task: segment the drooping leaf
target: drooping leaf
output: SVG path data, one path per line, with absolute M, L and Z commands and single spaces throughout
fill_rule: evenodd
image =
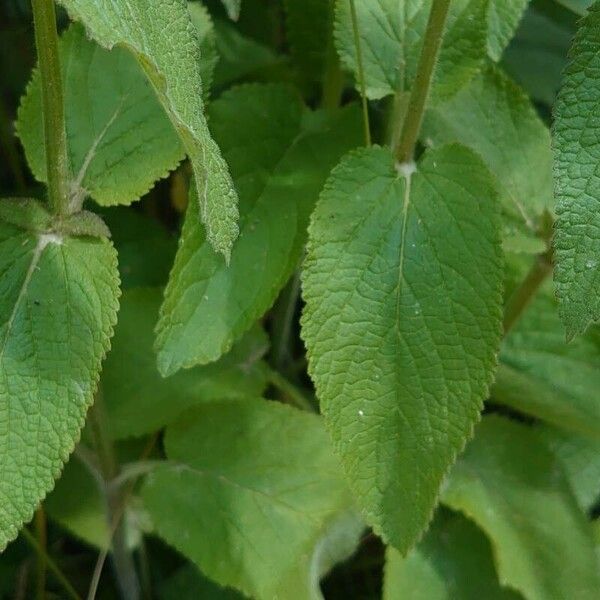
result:
M 500 586 L 497 578 L 490 545 L 484 534 L 471 522 L 462 516 L 443 511 L 439 511 L 424 539 L 405 557 L 392 547 L 387 548 L 383 600 L 482 600 L 518 600 L 522 597 L 514 592 Z
M 201 219 L 206 228 L 208 239 L 217 252 L 229 257 L 232 245 L 238 234 L 237 219 L 237 196 L 226 165 L 216 144 L 210 135 L 203 112 L 199 41 L 184 0 L 124 0 L 116 4 L 111 0 L 59 0 L 72 18 L 83 23 L 89 35 L 101 45 L 109 49 L 115 46 L 123 46 L 132 51 L 152 85 L 167 114 L 180 137 L 191 161 L 195 176 Z M 168 36 L 164 31 L 168 26 Z
M 427 113 L 422 135 L 429 144 L 437 145 L 451 142 L 459 142 L 475 150 L 484 160 L 496 179 L 504 214 L 504 244 L 507 249 L 519 251 L 540 252 L 544 250 L 544 242 L 534 236 L 540 227 L 540 219 L 545 210 L 550 210 L 553 201 L 552 176 L 552 157 L 549 131 L 536 114 L 534 108 L 523 92 L 495 67 L 489 66 L 449 101 L 436 105 Z
M 73 199 L 89 195 L 101 205 L 128 204 L 136 200 L 150 189 L 156 180 L 167 175 L 184 158 L 184 151 L 177 135 L 134 57 L 121 47 L 108 52 L 86 37 L 83 27 L 76 24 L 69 28 L 60 40 L 60 56 L 63 74 L 68 151 L 73 175 L 70 192 Z M 32 171 L 38 180 L 46 182 L 46 163 L 44 140 L 40 75 L 37 68 L 21 102 L 17 127 Z
M 498 62 L 502 56 L 503 52 L 514 35 L 521 19 L 528 4 L 528 0 L 490 0 L 487 11 L 487 23 L 488 27 L 487 44 L 487 52 L 491 59 Z
M 165 379 L 158 373 L 153 346 L 154 336 L 153 332 L 162 298 L 162 291 L 158 288 L 139 288 L 126 291 L 122 298 L 118 324 L 110 353 L 107 358 L 102 377 L 102 385 L 105 405 L 111 433 L 116 438 L 138 436 L 158 430 L 175 419 L 186 409 L 199 403 L 217 399 L 260 396 L 266 388 L 266 373 L 261 358 L 268 348 L 268 341 L 263 331 L 256 326 L 225 356 L 217 363 L 184 371 Z
M 408 90 L 412 86 L 431 4 L 430 0 L 355 0 L 365 75 L 367 96 L 372 99 L 378 99 L 394 93 L 398 90 Z M 478 71 L 486 51 L 486 2 L 479 0 L 456 0 L 451 5 L 437 68 L 435 72 L 432 94 L 433 99 L 448 97 L 460 89 Z M 336 45 L 343 63 L 355 73 L 358 82 L 357 63 L 349 0 L 337 0 L 335 22 Z
M 529 600 L 546 600 L 550 598 L 564 598 L 595 599 L 600 588 L 600 578 L 591 531 L 584 515 L 580 510 L 559 463 L 542 441 L 533 435 L 530 428 L 498 417 L 486 417 L 477 429 L 474 438 L 451 472 L 448 483 L 442 495 L 442 501 L 455 510 L 462 511 L 485 531 L 492 544 L 500 582 L 523 593 Z M 566 562 L 565 557 L 578 557 Z
M 553 424 L 568 431 L 600 440 L 600 404 L 597 399 L 600 386 L 600 347 L 591 332 L 569 344 L 565 343 L 564 332 L 558 314 L 556 301 L 553 296 L 550 282 L 539 293 L 503 342 L 500 357 L 500 363 L 492 393 L 494 400 Z
M 338 464 L 331 453 L 326 434 L 319 417 L 273 402 L 261 400 L 248 400 L 244 402 L 221 402 L 203 405 L 189 412 L 178 422 L 167 429 L 165 447 L 169 462 L 149 475 L 143 490 L 143 497 L 159 535 L 190 559 L 209 577 L 222 585 L 235 587 L 251 597 L 262 599 L 285 598 L 289 600 L 319 598 L 318 582 L 319 568 L 314 562 L 318 556 L 321 539 L 352 507 Z
M 591 510 L 600 497 L 600 441 L 592 440 L 566 432 L 554 427 L 544 425 L 538 428 L 538 432 L 561 463 L 582 510 L 587 512 Z
M 15 537 L 20 526 L 31 518 L 33 511 L 51 488 L 79 436 L 86 412 L 92 402 L 102 360 L 108 348 L 116 318 L 119 285 L 115 251 L 107 239 L 62 237 L 52 233 L 36 233 L 20 230 L 13 226 L 0 223 L 0 268 L 3 274 L 0 282 L 0 432 L 0 549 Z
M 215 361 L 270 307 L 301 258 L 309 216 L 321 188 L 330 170 L 346 151 L 360 143 L 360 117 L 354 105 L 332 114 L 303 112 L 299 99 L 285 87 L 276 85 L 242 86 L 229 92 L 211 105 L 210 113 L 211 127 L 231 167 L 240 196 L 241 234 L 227 268 L 218 258 L 205 239 L 195 211 L 188 210 L 182 234 L 182 240 L 166 291 L 157 331 L 158 366 L 163 375 L 169 375 L 181 368 Z
M 555 152 L 555 181 L 557 221 L 555 231 L 555 272 L 554 279 L 560 314 L 569 338 L 582 333 L 590 322 L 600 320 L 600 296 L 598 292 L 600 285 L 600 179 L 597 173 L 600 150 L 597 141 L 600 131 L 600 55 L 597 51 L 600 46 L 600 4 L 595 4 L 590 10 L 576 36 L 562 86 L 556 102 L 553 132 Z
M 312 217 L 302 293 L 306 303 L 302 324 L 309 357 L 309 368 L 336 449 L 341 456 L 349 480 L 370 525 L 390 543 L 405 552 L 416 541 L 430 519 L 444 475 L 471 434 L 492 377 L 500 336 L 502 262 L 497 199 L 491 177 L 481 160 L 464 146 L 452 145 L 427 152 L 412 173 L 403 165 L 398 172 L 389 149 L 373 148 L 348 155 L 332 173 Z

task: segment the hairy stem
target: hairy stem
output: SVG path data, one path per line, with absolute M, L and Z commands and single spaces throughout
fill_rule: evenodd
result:
M 99 390 L 93 407 L 90 412 L 90 422 L 102 475 L 104 480 L 107 506 L 107 521 L 110 527 L 118 520 L 111 539 L 112 561 L 115 573 L 123 598 L 130 600 L 137 600 L 140 596 L 140 586 L 136 571 L 132 554 L 127 547 L 125 526 L 120 518 L 123 508 L 124 499 L 122 490 L 108 485 L 118 475 L 119 469 L 111 439 L 107 431 L 101 390 Z
M 55 213 L 61 215 L 67 213 L 69 172 L 67 152 L 62 85 L 58 51 L 58 39 L 54 0 L 32 0 L 32 5 L 36 44 L 41 81 L 44 133 L 48 195 L 51 206 Z
M 407 112 L 399 142 L 395 150 L 396 157 L 400 163 L 410 162 L 413 158 L 414 151 L 420 130 L 424 112 L 430 89 L 435 67 L 443 37 L 443 33 L 450 4 L 450 0 L 433 0 L 422 47 L 414 83 L 410 95 Z
M 508 333 L 520 317 L 526 308 L 532 300 L 547 276 L 551 274 L 553 266 L 553 258 L 552 249 L 537 256 L 534 263 L 522 282 L 514 291 L 509 298 L 505 307 L 504 318 L 504 334 Z

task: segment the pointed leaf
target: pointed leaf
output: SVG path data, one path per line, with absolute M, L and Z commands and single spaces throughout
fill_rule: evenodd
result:
M 111 0 L 59 0 L 72 18 L 83 23 L 89 35 L 104 47 L 124 46 L 134 54 L 154 88 L 165 110 L 181 139 L 193 166 L 202 221 L 206 227 L 208 239 L 214 248 L 228 259 L 232 245 L 238 234 L 237 221 L 237 196 L 226 165 L 216 144 L 210 135 L 203 111 L 201 73 L 198 59 L 200 54 L 198 35 L 193 25 L 184 0 L 125 0 L 115 3 Z M 164 33 L 168 26 L 168 36 Z
M 555 150 L 556 210 L 555 249 L 556 265 L 554 278 L 560 313 L 569 338 L 582 333 L 591 321 L 600 321 L 600 296 L 598 292 L 600 284 L 600 179 L 597 173 L 600 150 L 597 140 L 600 133 L 600 52 L 600 4 L 596 3 L 590 10 L 576 36 L 571 53 L 571 59 L 564 76 L 564 82 L 556 103 L 553 133 Z
M 244 402 L 222 402 L 203 405 L 189 412 L 178 422 L 167 429 L 165 447 L 169 463 L 150 474 L 143 490 L 143 497 L 159 535 L 189 558 L 207 575 L 220 584 L 235 587 L 252 597 L 260 599 L 284 598 L 291 600 L 321 597 L 311 567 L 313 555 L 319 552 L 319 540 L 341 516 L 351 510 L 351 503 L 340 473 L 339 465 L 333 456 L 320 418 L 277 403 L 261 400 L 248 400 Z
M 102 359 L 108 348 L 118 304 L 118 276 L 115 251 L 109 241 L 95 238 L 71 238 L 21 231 L 10 225 L 0 224 L 0 269 L 3 274 L 0 283 L 0 470 L 0 550 L 15 537 L 20 526 L 31 518 L 36 507 L 50 489 L 79 436 L 86 412 L 92 402 Z
M 182 240 L 166 291 L 157 331 L 158 366 L 163 375 L 169 375 L 181 368 L 216 361 L 270 307 L 301 258 L 309 216 L 321 188 L 330 170 L 346 151 L 360 143 L 360 117 L 354 105 L 328 116 L 323 113 L 303 113 L 299 98 L 285 87 L 276 85 L 255 85 L 240 87 L 225 94 L 210 106 L 211 126 L 231 166 L 240 195 L 241 233 L 227 268 L 206 241 L 194 210 L 188 211 L 182 234 Z
M 528 600 L 543 600 L 576 597 L 581 600 L 597 598 L 600 582 L 597 559 L 589 525 L 579 508 L 558 461 L 540 440 L 525 426 L 497 417 L 486 417 L 476 431 L 475 437 L 452 471 L 441 500 L 453 509 L 462 511 L 479 525 L 487 534 L 493 546 L 500 583 L 521 591 Z
M 389 149 L 373 148 L 348 155 L 333 172 L 324 189 L 311 221 L 302 292 L 306 303 L 302 324 L 309 357 L 309 368 L 337 451 L 369 524 L 390 543 L 405 552 L 416 541 L 430 519 L 444 475 L 471 434 L 492 377 L 500 337 L 502 270 L 497 199 L 489 173 L 479 158 L 464 147 L 454 145 L 427 152 L 412 173 L 401 165 L 398 172 Z

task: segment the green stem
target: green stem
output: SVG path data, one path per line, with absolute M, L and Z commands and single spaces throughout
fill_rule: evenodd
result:
M 396 157 L 400 163 L 412 162 L 415 147 L 419 135 L 424 112 L 439 51 L 442 42 L 444 29 L 451 0 L 433 0 L 422 47 L 414 83 L 411 92 L 406 117 L 404 121 L 403 128 L 399 143 L 395 150 Z
M 125 525 L 121 517 L 125 500 L 121 489 L 110 486 L 110 482 L 119 474 L 119 469 L 111 439 L 107 431 L 101 390 L 98 391 L 94 405 L 90 411 L 90 423 L 100 467 L 105 484 L 105 488 L 107 507 L 107 521 L 110 527 L 115 526 L 111 541 L 112 561 L 117 581 L 123 597 L 129 600 L 137 600 L 140 596 L 140 586 L 135 567 L 133 557 L 127 546 Z
M 81 600 L 81 598 L 61 570 L 47 553 L 39 544 L 35 537 L 27 528 L 23 528 L 20 533 L 30 546 L 31 546 L 38 556 L 42 554 L 46 566 L 60 584 L 69 597 L 75 600 Z
M 46 576 L 46 561 L 45 557 L 47 545 L 47 532 L 45 511 L 42 505 L 36 511 L 34 520 L 37 540 L 40 547 L 43 551 L 37 555 L 37 563 L 36 567 L 37 575 L 37 583 L 36 596 L 38 600 L 45 600 Z
M 334 110 L 340 106 L 342 97 L 344 80 L 339 60 L 333 41 L 333 37 L 331 34 L 327 47 L 325 67 L 323 77 L 321 106 L 326 109 L 330 110 Z
M 553 266 L 553 260 L 552 249 L 545 253 L 537 256 L 535 261 L 524 279 L 511 295 L 505 307 L 504 318 L 504 333 L 506 335 L 518 320 L 537 292 L 547 276 L 551 274 Z
M 314 405 L 305 395 L 302 391 L 279 373 L 273 369 L 267 368 L 267 376 L 270 383 L 279 390 L 298 408 L 312 412 L 316 412 Z
M 41 82 L 47 181 L 49 201 L 54 212 L 60 215 L 67 213 L 68 199 L 68 164 L 61 75 L 58 50 L 58 39 L 54 0 L 32 0 L 32 5 L 36 43 Z
M 291 358 L 291 345 L 295 312 L 299 297 L 301 285 L 299 269 L 297 270 L 291 280 L 289 281 L 277 302 L 273 315 L 272 337 L 271 356 L 273 365 L 277 370 L 285 372 Z
M 355 0 L 349 0 L 350 6 L 353 34 L 358 70 L 359 81 L 362 103 L 363 123 L 366 147 L 370 146 L 372 142 L 368 109 L 368 103 L 366 93 L 366 83 L 359 31 Z

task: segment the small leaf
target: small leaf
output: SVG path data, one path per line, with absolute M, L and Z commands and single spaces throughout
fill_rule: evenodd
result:
M 15 537 L 20 526 L 31 518 L 34 510 L 52 486 L 79 436 L 86 412 L 92 402 L 102 360 L 108 348 L 116 318 L 119 290 L 116 253 L 107 239 L 62 237 L 56 234 L 37 234 L 20 230 L 10 225 L 0 224 L 0 269 L 3 274 L 0 284 L 0 473 L 0 550 Z
M 202 221 L 207 228 L 207 236 L 214 249 L 229 259 L 232 245 L 238 234 L 237 219 L 237 196 L 226 165 L 216 144 L 210 135 L 203 112 L 199 41 L 184 0 L 122 0 L 117 4 L 110 0 L 59 0 L 72 18 L 83 23 L 90 36 L 107 49 L 121 44 L 132 51 L 152 84 L 166 112 L 180 136 L 193 166 Z M 168 24 L 168 36 L 164 31 Z
M 308 347 L 309 367 L 336 450 L 340 453 L 348 478 L 369 523 L 384 539 L 404 552 L 416 542 L 431 517 L 443 477 L 472 432 L 493 374 L 500 337 L 502 273 L 498 206 L 491 177 L 480 159 L 466 148 L 454 145 L 427 152 L 417 166 L 399 165 L 398 170 L 388 149 L 374 148 L 349 154 L 333 172 L 325 187 L 312 218 L 303 281 L 303 296 L 306 302 L 301 331 Z
M 600 179 L 597 173 L 597 167 L 600 156 L 597 140 L 600 133 L 600 55 L 597 50 L 600 45 L 600 4 L 596 3 L 589 11 L 577 33 L 571 52 L 571 58 L 564 77 L 564 82 L 556 102 L 553 132 L 555 152 L 555 188 L 557 200 L 557 221 L 555 231 L 555 288 L 559 303 L 559 310 L 569 338 L 582 333 L 590 322 L 600 320 L 600 296 L 598 292 L 600 284 Z
M 4 198 L 0 200 L 0 220 L 5 223 L 33 232 L 41 233 L 48 232 L 52 226 L 53 221 L 53 217 L 44 204 L 37 200 L 29 198 Z
M 180 369 L 217 360 L 271 306 L 300 260 L 306 238 L 307 223 L 318 194 L 330 170 L 346 151 L 360 143 L 360 116 L 354 106 L 326 115 L 322 113 L 303 113 L 300 101 L 294 93 L 281 85 L 252 85 L 231 90 L 210 106 L 211 126 L 231 166 L 240 195 L 241 235 L 232 254 L 229 268 L 223 264 L 206 241 L 195 211 L 188 210 L 182 233 L 182 240 L 166 291 L 157 330 L 158 365 L 162 375 L 169 375 Z
M 600 588 L 600 579 L 591 531 L 588 523 L 579 508 L 559 463 L 541 441 L 525 426 L 497 417 L 486 417 L 478 428 L 474 438 L 451 472 L 447 486 L 442 495 L 442 502 L 456 510 L 462 511 L 484 530 L 492 542 L 500 583 L 523 593 L 528 600 L 546 600 L 556 598 L 596 599 Z M 576 557 L 566 568 L 565 557 Z
M 366 95 L 373 100 L 412 88 L 431 4 L 430 0 L 399 1 L 395 0 L 355 0 L 366 81 Z M 432 101 L 450 96 L 466 84 L 479 68 L 486 52 L 486 2 L 479 0 L 457 0 L 451 4 L 432 91 Z M 337 0 L 335 23 L 336 46 L 344 64 L 354 72 L 358 82 L 357 63 L 349 0 Z
M 517 251 L 540 252 L 544 250 L 544 242 L 536 237 L 543 213 L 550 209 L 553 203 L 552 160 L 549 131 L 537 115 L 533 106 L 523 92 L 496 67 L 488 66 L 483 73 L 475 78 L 453 98 L 434 107 L 427 113 L 422 136 L 430 144 L 437 145 L 452 142 L 459 142 L 475 150 L 484 160 L 496 179 L 503 209 L 505 226 L 504 246 Z
M 322 537 L 340 517 L 352 509 L 348 493 L 341 477 L 339 465 L 332 455 L 320 417 L 276 403 L 262 400 L 249 400 L 242 402 L 222 402 L 203 405 L 189 412 L 179 422 L 166 429 L 165 448 L 169 462 L 149 475 L 143 490 L 143 498 L 159 535 L 189 558 L 209 577 L 222 585 L 235 587 L 251 597 L 268 600 L 273 598 L 304 599 L 320 597 L 312 563 Z
M 118 324 L 116 328 L 111 351 L 106 360 L 102 378 L 104 400 L 111 433 L 116 438 L 138 436 L 156 431 L 173 421 L 188 408 L 203 402 L 224 398 L 260 396 L 266 388 L 266 376 L 261 358 L 268 348 L 268 341 L 265 334 L 256 326 L 225 356 L 217 363 L 184 371 L 166 379 L 161 377 L 156 366 L 156 358 L 153 351 L 154 329 L 162 296 L 161 290 L 157 288 L 140 288 L 126 291 L 122 298 Z
M 437 515 L 424 539 L 405 557 L 392 547 L 387 548 L 383 600 L 519 600 L 521 596 L 509 590 L 501 588 L 496 575 L 490 544 L 483 533 L 471 522 L 462 516 L 441 510 Z

